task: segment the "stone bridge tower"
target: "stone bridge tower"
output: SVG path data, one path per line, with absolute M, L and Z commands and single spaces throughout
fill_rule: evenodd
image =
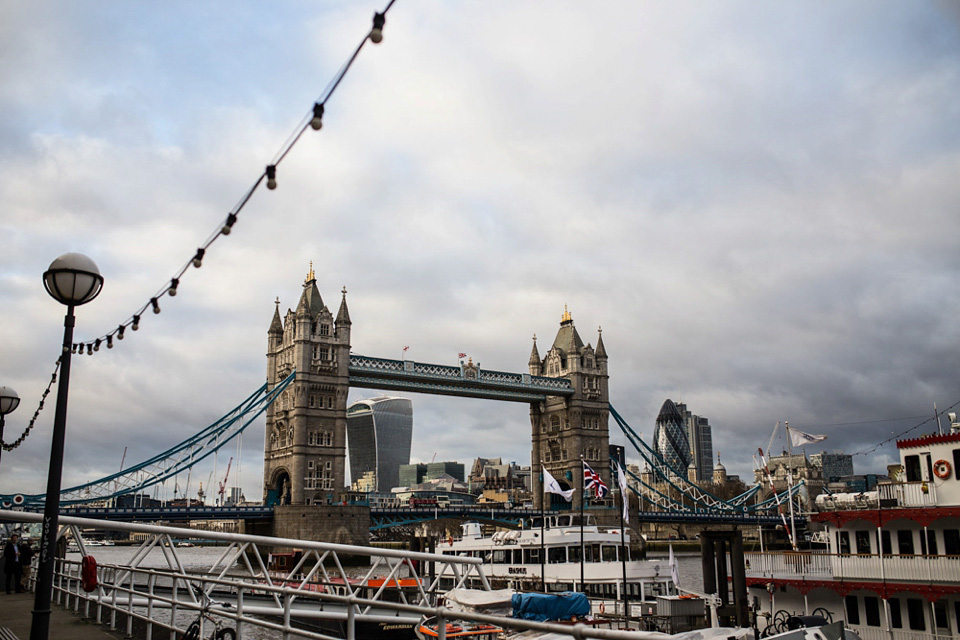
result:
M 349 379 L 348 373 L 351 325 L 344 291 L 336 319 L 321 299 L 311 264 L 296 311 L 288 310 L 282 320 L 279 311 L 279 299 L 268 333 L 267 364 L 267 384 L 269 390 L 295 370 L 296 378 L 266 411 L 264 482 L 264 504 L 326 504 L 337 502 L 345 481 L 346 413 Z
M 608 357 L 599 332 L 596 349 L 589 344 L 585 346 L 576 329 L 571 315 L 565 307 L 558 332 L 552 345 L 541 361 L 535 338 L 528 366 L 531 375 L 570 379 L 575 393 L 568 397 L 549 397 L 545 403 L 531 404 L 532 445 L 531 468 L 535 507 L 540 508 L 543 497 L 540 469 L 541 462 L 562 486 L 576 488 L 571 507 L 578 510 L 583 493 L 583 476 L 581 470 L 581 454 L 588 465 L 599 474 L 608 487 L 612 489 L 609 458 L 608 413 Z M 567 504 L 561 496 L 551 498 Z

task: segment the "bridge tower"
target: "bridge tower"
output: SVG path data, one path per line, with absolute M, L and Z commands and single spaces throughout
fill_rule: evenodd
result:
M 327 504 L 338 500 L 338 494 L 344 488 L 346 444 L 346 413 L 349 384 L 348 372 L 351 324 L 347 307 L 345 287 L 336 319 L 322 300 L 311 263 L 296 311 L 289 310 L 281 320 L 278 301 L 268 333 L 267 368 L 268 389 L 272 388 L 296 369 L 296 378 L 266 411 L 264 482 L 264 499 L 266 504 Z
M 583 494 L 583 478 L 581 470 L 581 454 L 588 465 L 599 474 L 608 487 L 612 487 L 610 480 L 608 420 L 609 414 L 608 389 L 608 359 L 600 330 L 596 348 L 584 344 L 576 329 L 571 315 L 565 307 L 558 332 L 551 347 L 541 360 L 537 347 L 535 335 L 529 363 L 530 375 L 570 379 L 575 394 L 568 397 L 548 397 L 546 403 L 531 403 L 532 447 L 531 465 L 535 507 L 540 508 L 543 496 L 540 469 L 541 462 L 559 482 L 575 489 L 572 507 L 578 510 Z

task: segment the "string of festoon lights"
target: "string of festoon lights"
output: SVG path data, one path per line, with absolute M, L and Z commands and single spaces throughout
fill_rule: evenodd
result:
M 230 234 L 241 212 L 255 192 L 264 182 L 269 190 L 277 189 L 277 168 L 308 128 L 318 132 L 322 127 L 325 106 L 349 70 L 367 41 L 378 44 L 382 41 L 386 15 L 396 0 L 389 0 L 383 11 L 374 13 L 371 28 L 310 109 L 261 174 L 205 241 L 196 250 L 188 261 L 143 305 L 115 328 L 97 338 L 72 344 L 72 353 L 92 355 L 100 351 L 102 346 L 111 349 L 133 331 L 138 331 L 149 309 L 154 314 L 161 313 L 160 300 L 163 296 L 176 297 L 182 279 L 191 267 L 200 268 L 211 246 L 219 238 Z M 32 419 L 20 437 L 9 444 L 0 439 L 0 446 L 8 452 L 20 445 L 29 434 L 44 406 L 44 402 L 56 380 L 61 361 L 58 357 L 51 380 L 44 392 Z

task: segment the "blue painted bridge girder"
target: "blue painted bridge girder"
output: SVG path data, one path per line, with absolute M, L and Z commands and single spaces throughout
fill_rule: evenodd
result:
M 545 401 L 548 396 L 570 396 L 575 393 L 571 383 L 567 378 L 553 378 L 526 374 L 490 371 L 463 365 L 454 366 L 420 363 L 408 360 L 393 360 L 351 354 L 348 366 L 350 387 L 395 391 L 402 391 L 529 403 Z
M 370 508 L 371 530 L 379 530 L 443 519 L 464 521 L 477 520 L 517 528 L 519 521 L 541 516 L 539 510 L 478 505 L 457 505 L 444 508 Z M 171 507 L 97 508 L 77 506 L 63 509 L 62 515 L 119 521 L 201 520 L 205 519 L 240 520 L 269 520 L 273 518 L 273 506 L 245 506 L 223 507 L 215 506 Z M 749 513 L 697 513 L 641 511 L 630 515 L 635 522 L 689 524 L 704 524 L 775 525 L 781 523 L 781 517 L 774 515 L 760 515 Z M 596 515 L 599 511 L 613 511 L 617 508 L 590 508 L 587 513 Z M 571 511 L 553 511 L 547 515 L 567 514 Z M 805 518 L 796 518 L 798 526 L 805 524 Z

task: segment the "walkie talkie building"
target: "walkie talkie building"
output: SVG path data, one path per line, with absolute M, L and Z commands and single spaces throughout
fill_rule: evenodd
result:
M 375 490 L 385 492 L 399 484 L 399 465 L 409 464 L 413 429 L 411 400 L 405 398 L 381 396 L 355 402 L 347 409 L 347 432 L 351 477 L 354 482 L 369 471 L 375 471 L 376 477 Z

